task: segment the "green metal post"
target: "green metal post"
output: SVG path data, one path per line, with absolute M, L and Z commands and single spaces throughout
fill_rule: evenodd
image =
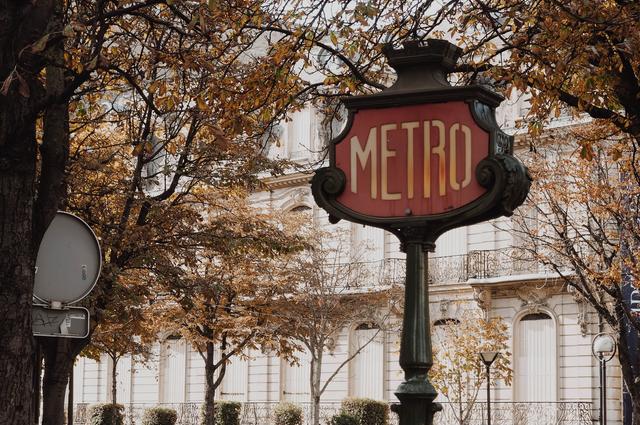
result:
M 400 401 L 399 405 L 394 406 L 394 410 L 400 415 L 400 425 L 432 425 L 434 412 L 441 410 L 439 403 L 432 403 L 438 393 L 429 381 L 427 374 L 433 363 L 429 319 L 429 303 L 427 282 L 425 278 L 425 259 L 424 244 L 417 242 L 410 242 L 405 245 L 407 256 L 405 296 L 402 337 L 400 351 L 400 364 L 405 373 L 405 380 L 398 388 L 395 394 Z

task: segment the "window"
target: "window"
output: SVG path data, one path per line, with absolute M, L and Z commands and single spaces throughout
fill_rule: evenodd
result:
M 242 401 L 246 401 L 248 377 L 248 363 L 247 359 L 237 356 L 231 356 L 226 366 L 225 374 L 222 381 L 220 389 L 220 398 L 224 400 Z
M 556 372 L 557 368 L 556 353 L 556 334 L 554 321 L 548 314 L 541 312 L 529 313 L 522 317 L 517 323 L 514 336 L 514 377 L 515 401 L 526 402 L 552 402 L 557 400 L 557 391 Z
M 117 363 L 116 372 L 116 394 L 117 402 L 125 404 L 131 402 L 133 363 L 132 359 L 130 355 L 127 355 L 120 358 Z
M 292 402 L 308 402 L 310 395 L 310 354 L 306 349 L 303 353 L 296 353 L 299 365 L 291 365 L 286 360 L 282 360 L 281 372 L 282 400 Z
M 162 403 L 176 403 L 185 402 L 186 344 L 179 336 L 170 336 L 162 343 L 160 365 L 160 391 Z
M 384 352 L 383 333 L 377 325 L 372 323 L 362 323 L 355 328 L 352 333 L 350 339 L 350 355 L 352 355 L 361 349 L 361 350 L 351 361 L 349 367 L 349 396 L 354 397 L 364 397 L 379 400 L 384 400 Z

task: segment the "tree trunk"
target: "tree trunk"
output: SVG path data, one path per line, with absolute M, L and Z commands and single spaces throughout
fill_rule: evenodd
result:
M 37 341 L 34 345 L 33 378 L 33 390 L 34 394 L 33 401 L 33 420 L 35 425 L 39 425 L 40 410 L 40 406 L 42 386 L 42 373 L 43 367 L 42 363 L 43 359 L 42 350 L 40 345 Z
M 206 346 L 205 365 L 205 401 L 203 409 L 203 421 L 202 425 L 214 425 L 215 415 L 214 409 L 215 399 L 215 382 L 214 375 L 215 371 L 214 362 L 214 346 L 212 342 L 207 342 Z
M 33 342 L 31 309 L 35 262 L 34 244 L 32 230 L 35 166 L 35 124 L 18 128 L 12 126 L 24 118 L 25 101 L 13 99 L 0 95 L 0 315 L 2 322 L 0 329 L 0 375 L 4 383 L 0 387 L 0 405 L 4 406 L 0 411 L 0 424 L 32 425 L 33 421 Z
M 640 400 L 633 400 L 632 398 L 632 409 L 633 413 L 632 420 L 632 425 L 640 425 Z
M 73 425 L 74 421 L 74 380 L 74 371 L 73 366 L 69 375 L 68 386 L 67 409 L 67 425 Z
M 0 95 L 0 315 L 2 322 L 0 329 L 0 375 L 4 381 L 0 388 L 0 405 L 6 406 L 0 412 L 0 423 L 17 425 L 33 423 L 32 389 L 33 369 L 33 344 L 31 310 L 36 248 L 32 237 L 35 175 L 35 123 L 16 128 L 16 123 L 23 121 L 28 107 L 26 100 Z
M 638 375 L 638 369 L 640 362 L 629 344 L 628 335 L 632 332 L 636 332 L 635 328 L 629 323 L 628 323 L 624 314 L 624 300 L 620 299 L 617 303 L 614 313 L 619 327 L 617 337 L 617 353 L 622 375 L 623 382 L 630 394 L 633 413 L 633 425 L 640 425 L 640 417 L 637 413 L 640 408 L 640 375 Z
M 43 418 L 42 425 L 63 425 L 65 422 L 65 397 L 70 375 L 73 368 L 76 355 L 79 350 L 76 348 L 77 342 L 73 340 L 60 338 L 41 338 L 43 348 L 45 363 L 45 369 L 43 383 Z
M 319 353 L 312 353 L 310 366 L 311 370 L 310 376 L 311 384 L 310 392 L 311 394 L 311 414 L 312 416 L 311 421 L 312 425 L 319 425 L 320 421 L 320 402 L 321 396 L 320 392 L 321 384 L 322 356 L 322 350 L 319 350 Z
M 0 388 L 0 424 L 33 425 L 34 420 L 33 391 L 33 343 L 31 316 L 35 261 L 43 227 L 47 224 L 45 214 L 39 214 L 34 207 L 36 179 L 36 117 L 40 111 L 34 110 L 34 105 L 43 99 L 43 90 L 38 78 L 42 67 L 41 58 L 29 53 L 28 47 L 45 34 L 55 6 L 60 0 L 46 0 L 29 3 L 0 0 L 0 88 L 6 80 L 5 92 L 0 95 L 0 315 L 2 322 L 0 329 L 0 375 L 4 381 Z M 48 210 L 55 209 L 57 205 L 41 204 Z M 46 202 L 56 201 L 54 196 Z M 34 216 L 41 217 L 35 222 Z
M 111 381 L 111 402 L 114 404 L 118 403 L 117 402 L 117 365 L 119 358 L 114 356 L 110 358 L 112 359 Z

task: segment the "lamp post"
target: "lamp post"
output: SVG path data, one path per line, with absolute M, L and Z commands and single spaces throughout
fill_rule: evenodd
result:
M 600 333 L 594 337 L 591 348 L 593 356 L 599 361 L 600 379 L 600 425 L 606 425 L 607 421 L 606 400 L 606 363 L 612 359 L 615 355 L 617 347 L 616 341 L 613 336 L 607 333 Z
M 499 352 L 491 351 L 486 351 L 479 354 L 486 368 L 486 375 L 487 381 L 486 385 L 487 391 L 487 425 L 491 425 L 491 419 L 490 396 L 490 369 L 493 362 L 498 358 Z

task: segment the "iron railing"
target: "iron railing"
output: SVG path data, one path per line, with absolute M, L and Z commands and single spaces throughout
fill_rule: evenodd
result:
M 446 284 L 465 283 L 473 279 L 483 279 L 546 273 L 552 273 L 551 268 L 537 261 L 531 251 L 516 247 L 510 247 L 493 250 L 475 250 L 462 255 L 442 256 L 437 257 L 430 253 L 428 259 L 428 280 L 430 284 Z M 345 279 L 334 279 L 335 288 L 330 288 L 333 294 L 368 292 L 404 283 L 406 275 L 406 260 L 402 258 L 391 258 L 383 260 L 333 264 L 327 266 L 329 275 L 344 275 Z M 561 264 L 561 258 L 557 258 L 552 261 L 556 264 Z
M 430 284 L 440 284 L 465 283 L 472 279 L 483 279 L 542 273 L 550 273 L 551 269 L 536 261 L 530 252 L 521 248 L 510 247 L 502 249 L 488 250 L 477 250 L 461 255 L 445 256 L 437 257 L 430 255 L 428 259 L 428 279 Z M 378 262 L 378 274 L 381 282 L 387 282 L 400 283 L 404 281 L 405 275 L 405 259 L 388 259 Z
M 496 425 L 583 425 L 592 424 L 592 402 L 577 401 L 575 402 L 491 402 L 491 424 Z M 462 421 L 459 410 L 460 406 L 454 403 L 442 403 L 443 410 L 435 416 L 434 425 L 483 425 L 487 423 L 487 402 L 476 402 L 473 406 L 469 415 L 465 414 Z
M 592 425 L 592 403 L 583 401 L 567 401 L 563 402 L 491 402 L 491 424 L 496 425 Z M 176 425 L 198 425 L 200 421 L 201 403 L 166 403 L 160 404 L 130 403 L 125 405 L 125 425 L 140 425 L 145 409 L 153 407 L 166 407 L 176 410 L 178 418 Z M 487 407 L 485 402 L 476 402 L 471 409 L 471 413 L 462 422 L 458 413 L 459 405 L 450 403 L 442 403 L 443 410 L 435 416 L 434 425 L 484 425 L 487 421 Z M 273 411 L 278 403 L 254 402 L 242 403 L 240 425 L 273 425 Z M 340 411 L 340 403 L 320 403 L 320 425 L 329 424 L 330 418 Z M 88 425 L 87 411 L 89 405 L 84 403 L 75 405 L 74 416 L 74 425 Z M 312 407 L 310 403 L 296 403 L 303 411 L 305 425 L 310 425 Z M 394 413 L 390 413 L 388 425 L 397 425 L 398 419 Z

